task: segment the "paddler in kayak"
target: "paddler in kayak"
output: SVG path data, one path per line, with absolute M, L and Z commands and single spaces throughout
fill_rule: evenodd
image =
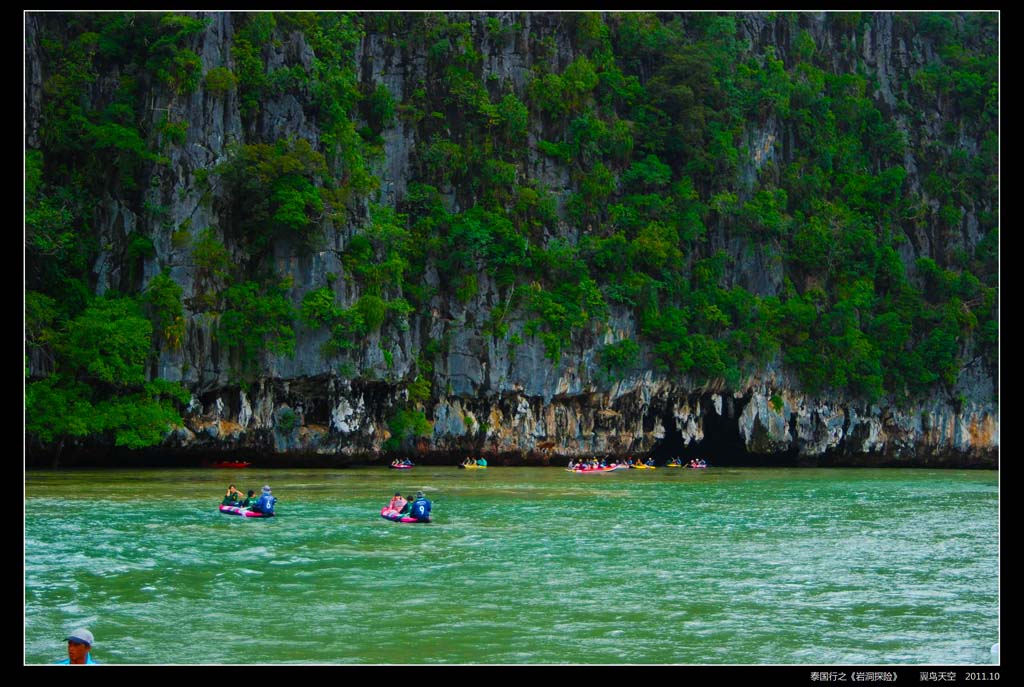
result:
M 252 509 L 255 505 L 258 499 L 255 495 L 255 491 L 251 489 L 247 491 L 247 495 L 240 505 L 241 508 L 246 509 Z
M 236 488 L 234 484 L 230 484 L 224 498 L 222 501 L 222 505 L 227 506 L 239 506 L 241 499 L 241 493 Z
M 421 522 L 430 522 L 430 517 L 432 504 L 424 495 L 422 491 L 418 491 L 416 495 L 416 500 L 411 504 L 410 513 L 412 517 Z
M 389 508 L 394 510 L 399 511 L 404 507 L 407 501 L 401 496 L 400 492 L 396 491 L 394 495 L 389 504 Z
M 398 514 L 405 508 L 407 501 L 401 496 L 400 492 L 395 492 L 395 493 L 385 510 L 385 514 Z
M 265 516 L 269 517 L 274 515 L 274 509 L 277 499 L 272 495 L 270 485 L 265 485 L 262 489 L 261 495 L 257 500 L 252 508 L 253 511 L 261 513 Z

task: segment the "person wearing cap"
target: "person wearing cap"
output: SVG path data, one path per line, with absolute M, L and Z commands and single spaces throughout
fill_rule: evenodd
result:
M 416 499 L 412 504 L 410 511 L 412 517 L 421 522 L 430 522 L 430 517 L 432 504 L 424 495 L 422 491 L 416 492 Z
M 262 489 L 262 493 L 256 502 L 254 509 L 258 511 L 264 515 L 269 517 L 274 515 L 274 508 L 277 499 L 271 493 L 271 489 L 269 485 L 265 485 Z
M 91 632 L 85 628 L 80 628 L 69 634 L 66 639 L 67 643 L 68 657 L 56 663 L 66 665 L 98 664 L 91 658 L 91 648 L 94 642 L 94 638 Z

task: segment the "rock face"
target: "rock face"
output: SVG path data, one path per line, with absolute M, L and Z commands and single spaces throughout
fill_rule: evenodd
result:
M 443 395 L 426 405 L 432 420 L 432 434 L 416 446 L 421 456 L 477 453 L 503 456 L 507 461 L 545 463 L 555 457 L 644 454 L 699 455 L 717 463 L 778 463 L 808 465 L 909 465 L 992 466 L 999 439 L 998 417 L 987 403 L 968 403 L 958 410 L 944 403 L 908 410 L 805 395 L 761 381 L 736 394 L 699 393 L 650 375 L 603 390 L 591 385 L 587 390 L 548 397 L 510 390 L 484 395 Z M 169 439 L 169 445 L 185 448 L 255 452 L 313 454 L 364 459 L 378 453 L 390 435 L 387 418 L 402 401 L 403 389 L 386 383 L 361 384 L 323 376 L 262 385 L 252 400 L 240 389 L 223 388 L 197 401 L 187 429 Z M 302 424 L 283 432 L 278 426 L 284 410 L 296 412 Z M 730 432 L 735 440 L 722 454 L 709 434 Z
M 541 464 L 555 457 L 655 453 L 703 456 L 711 462 L 784 459 L 799 464 L 996 466 L 999 459 L 999 415 L 992 376 L 979 367 L 963 371 L 953 391 L 906 408 L 884 401 L 869 406 L 855 399 L 809 394 L 777 364 L 756 373 L 733 392 L 654 372 L 649 351 L 641 351 L 640 369 L 613 381 L 601 373 L 596 351 L 603 345 L 628 338 L 642 341 L 632 313 L 613 309 L 607 325 L 581 332 L 557 364 L 546 358 L 543 343 L 525 331 L 525 322 L 511 314 L 505 336 L 486 334 L 480 325 L 504 297 L 488 273 L 479 273 L 476 293 L 464 301 L 435 296 L 424 310 L 410 315 L 405 329 L 390 325 L 369 337 L 350 370 L 342 371 L 320 352 L 328 333 L 296 323 L 295 356 L 262 355 L 257 378 L 242 385 L 232 377 L 228 357 L 213 334 L 216 317 L 193 300 L 202 290 L 202 276 L 190 248 L 207 228 L 221 225 L 217 203 L 210 203 L 196 177 L 227 159 L 231 143 L 301 136 L 316 146 L 323 137 L 306 104 L 287 93 L 270 97 L 247 132 L 236 92 L 212 94 L 202 86 L 184 98 L 153 90 L 153 127 L 168 105 L 188 124 L 184 145 L 169 148 L 169 159 L 147 191 L 147 201 L 166 210 L 160 220 L 134 211 L 114 198 L 96 211 L 100 254 L 93 268 L 97 294 L 122 284 L 121 246 L 134 231 L 152 237 L 155 252 L 144 261 L 144 283 L 166 268 L 185 293 L 187 328 L 182 347 L 161 349 L 152 374 L 182 383 L 194 393 L 185 425 L 168 436 L 165 447 L 195 451 L 244 451 L 256 455 L 337 456 L 340 462 L 377 456 L 390 436 L 389 419 L 406 405 L 418 355 L 430 339 L 447 343 L 434 365 L 430 398 L 417 405 L 432 424 L 432 432 L 414 443 L 421 457 L 483 452 Z M 817 14 L 806 22 L 822 54 L 833 55 L 837 71 L 857 60 L 875 79 L 874 99 L 890 113 L 912 72 L 928 63 L 930 43 L 900 30 L 884 13 L 865 30 L 841 36 Z M 575 58 L 570 40 L 559 40 L 565 24 L 544 13 L 465 15 L 485 71 L 516 93 L 524 93 L 539 42 L 554 39 L 555 48 L 543 57 L 561 70 Z M 355 55 L 361 82 L 383 86 L 399 104 L 426 76 L 426 48 L 398 47 L 381 32 L 364 36 Z M 344 269 L 339 256 L 352 234 L 352 226 L 328 226 L 326 245 L 312 253 L 282 242 L 274 247 L 273 262 L 280 276 L 291 278 L 293 303 Z M 778 295 L 783 287 L 782 266 L 762 245 L 709 228 L 709 245 L 722 248 L 736 261 L 724 280 L 758 295 Z M 394 206 L 406 198 L 416 131 L 401 121 L 381 133 L 383 154 L 372 170 L 380 180 L 379 203 Z M 790 153 L 787 131 L 772 116 L 746 135 L 748 159 L 739 164 L 743 179 Z M 234 68 L 231 46 L 238 16 L 217 12 L 193 44 L 205 72 L 216 67 Z M 36 14 L 26 19 L 26 134 L 28 147 L 35 147 L 45 67 L 38 51 Z M 774 45 L 785 55 L 794 39 L 788 22 L 761 14 L 740 17 L 738 38 L 754 46 Z M 301 32 L 276 35 L 273 47 L 264 51 L 267 69 L 310 64 L 316 57 Z M 572 190 L 568 170 L 538 155 L 529 161 L 530 172 L 560 196 Z M 925 226 L 907 245 L 904 264 L 949 248 Z M 973 246 L 980 240 L 973 208 L 967 208 L 959 245 Z M 335 290 L 339 307 L 351 307 L 361 295 L 353 284 L 339 282 Z M 515 31 L 506 41 L 493 40 L 484 21 Z M 580 227 L 562 226 L 549 231 L 578 237 Z M 939 134 L 940 114 L 925 122 Z M 908 175 L 917 175 L 908 154 Z

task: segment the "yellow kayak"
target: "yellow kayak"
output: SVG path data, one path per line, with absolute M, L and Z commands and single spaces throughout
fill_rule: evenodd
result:
M 653 470 L 657 468 L 654 466 L 640 465 L 633 465 L 632 468 L 635 469 L 646 469 Z
M 488 467 L 485 465 L 470 465 L 460 464 L 459 466 L 460 468 L 469 469 L 485 469 Z

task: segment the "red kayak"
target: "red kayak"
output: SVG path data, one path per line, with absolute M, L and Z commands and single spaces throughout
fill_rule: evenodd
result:
M 260 512 L 253 511 L 234 506 L 229 506 L 221 505 L 219 508 L 221 513 L 236 515 L 248 518 L 259 518 L 274 517 L 274 514 L 264 514 Z
M 214 463 L 209 467 L 222 468 L 243 468 L 248 467 L 252 464 L 250 462 L 242 461 L 221 461 L 223 462 Z
M 404 465 L 391 465 L 389 466 L 391 469 L 395 469 L 404 470 L 411 469 L 415 466 L 411 465 L 406 465 L 402 464 Z
M 381 511 L 381 516 L 384 518 L 394 522 L 409 523 L 415 523 L 420 522 L 425 523 L 429 523 L 429 520 L 421 521 L 407 515 L 404 516 L 396 511 L 385 506 Z

